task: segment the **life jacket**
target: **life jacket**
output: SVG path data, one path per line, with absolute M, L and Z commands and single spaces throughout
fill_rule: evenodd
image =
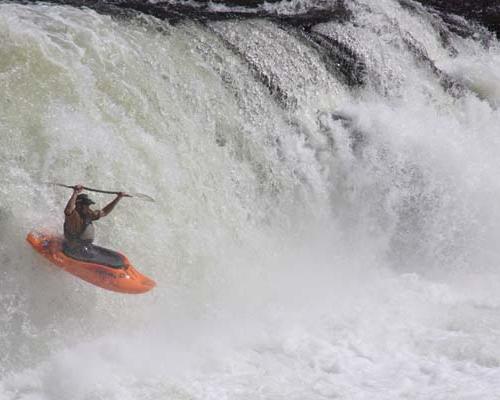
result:
M 88 243 L 92 243 L 95 237 L 95 230 L 90 216 L 83 216 L 78 212 L 79 217 L 83 220 L 83 225 L 81 231 L 77 233 L 71 232 L 65 220 L 64 227 L 64 235 L 66 239 L 73 241 L 79 241 Z

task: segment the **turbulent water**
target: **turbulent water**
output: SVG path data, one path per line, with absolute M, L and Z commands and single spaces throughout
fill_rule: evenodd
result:
M 0 3 L 0 400 L 261 399 L 277 400 L 356 399 L 488 400 L 500 399 L 500 128 L 500 47 L 496 38 L 480 27 L 457 18 L 454 26 L 412 2 L 356 0 L 348 3 L 350 19 L 319 24 L 305 30 L 262 19 L 170 23 L 139 14 L 111 16 L 83 8 L 56 5 Z M 125 252 L 135 266 L 159 284 L 151 293 L 133 296 L 104 291 L 59 270 L 34 252 L 24 240 L 29 229 L 49 226 L 62 230 L 63 209 L 71 192 L 42 183 L 49 181 L 147 193 L 156 199 L 155 204 L 124 198 L 110 216 L 97 223 L 97 243 Z M 99 207 L 112 198 L 93 193 Z

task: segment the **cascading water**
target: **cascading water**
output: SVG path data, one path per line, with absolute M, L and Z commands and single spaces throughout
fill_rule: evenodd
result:
M 0 400 L 171 399 L 499 399 L 500 387 L 499 195 L 500 49 L 497 39 L 480 27 L 455 18 L 456 27 L 414 2 L 356 0 L 348 4 L 349 19 L 316 24 L 304 29 L 263 19 L 168 23 L 139 13 L 113 16 L 61 5 L 0 3 L 0 261 Z M 146 295 L 127 296 L 101 290 L 57 269 L 33 252 L 23 239 L 30 228 L 46 226 L 61 228 L 68 191 L 43 185 L 47 180 L 148 193 L 158 200 L 153 204 L 125 198 L 111 215 L 97 223 L 98 244 L 125 252 L 137 268 L 157 281 L 158 287 Z M 101 206 L 111 199 L 95 193 L 94 200 Z

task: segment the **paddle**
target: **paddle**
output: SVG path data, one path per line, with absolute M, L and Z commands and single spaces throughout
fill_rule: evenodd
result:
M 124 195 L 127 197 L 136 198 L 141 200 L 153 202 L 155 201 L 153 198 L 147 195 L 140 193 L 128 193 Z M 83 189 L 88 191 L 109 194 L 113 194 L 117 195 L 121 192 L 114 191 L 110 191 L 92 188 L 82 186 Z M 75 186 L 72 186 L 59 183 L 49 182 L 45 182 L 46 184 L 73 189 L 75 189 Z

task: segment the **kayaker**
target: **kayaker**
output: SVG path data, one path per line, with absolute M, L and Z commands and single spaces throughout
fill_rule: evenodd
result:
M 64 234 L 66 241 L 64 246 L 66 251 L 80 255 L 85 255 L 90 249 L 95 237 L 93 222 L 107 215 L 111 212 L 122 197 L 126 196 L 124 192 L 119 192 L 116 198 L 107 205 L 101 210 L 94 210 L 90 209 L 90 205 L 95 204 L 86 194 L 81 193 L 83 189 L 82 185 L 76 185 L 64 211 L 65 215 L 64 228 Z

